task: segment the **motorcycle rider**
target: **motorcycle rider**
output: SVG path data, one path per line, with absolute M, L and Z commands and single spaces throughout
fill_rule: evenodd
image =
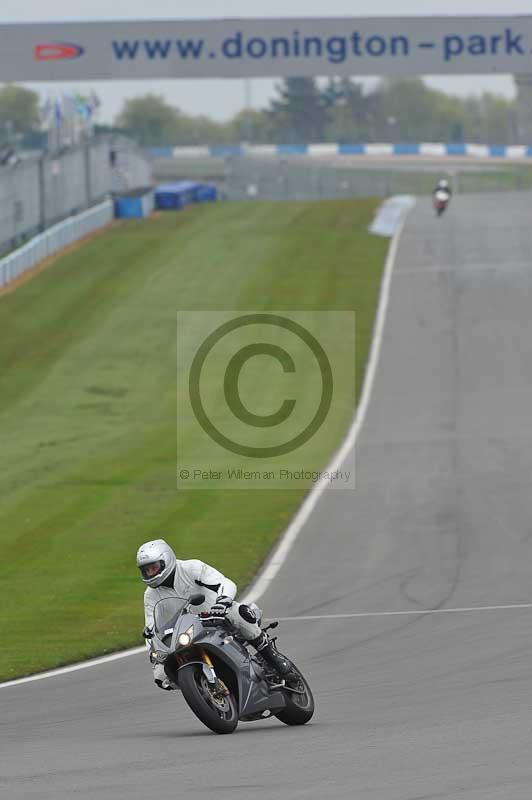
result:
M 451 198 L 452 192 L 448 179 L 440 179 L 437 183 L 436 187 L 433 191 L 433 197 L 435 197 L 438 192 L 445 192 L 448 196 L 448 201 Z
M 197 613 L 208 612 L 208 618 L 226 618 L 237 630 L 259 653 L 262 658 L 283 678 L 289 678 L 292 674 L 290 665 L 275 649 L 270 639 L 261 629 L 253 609 L 234 600 L 238 589 L 234 582 L 212 567 L 200 560 L 178 560 L 172 548 L 162 538 L 142 544 L 137 553 L 136 560 L 143 581 L 147 587 L 144 594 L 145 632 L 149 632 L 154 626 L 154 609 L 157 602 L 164 598 L 176 596 L 183 598 L 188 598 L 195 594 L 201 593 L 205 595 L 204 604 L 194 607 Z M 158 687 L 168 690 L 178 688 L 168 678 L 162 664 L 152 664 L 154 680 Z

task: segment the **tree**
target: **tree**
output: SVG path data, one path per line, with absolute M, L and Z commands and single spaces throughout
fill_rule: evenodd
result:
M 166 103 L 161 96 L 151 94 L 127 100 L 115 123 L 124 131 L 128 132 L 144 146 L 169 145 L 216 145 L 249 141 L 253 143 L 366 142 L 374 141 L 417 142 L 480 142 L 506 144 L 516 140 L 516 102 L 490 94 L 479 97 L 458 98 L 430 88 L 420 79 L 387 79 L 382 81 L 373 92 L 365 93 L 362 86 L 349 78 L 332 78 L 322 90 L 313 78 L 289 78 L 277 86 L 277 96 L 265 110 L 245 109 L 226 122 L 218 122 L 206 116 L 186 115 Z
M 180 114 L 178 116 L 177 135 L 173 144 L 182 145 L 214 145 L 228 143 L 228 125 L 223 123 L 218 122 L 205 115 L 191 116 Z
M 162 96 L 153 94 L 131 98 L 126 100 L 121 111 L 115 121 L 119 127 L 126 130 L 143 146 L 151 146 L 172 145 L 177 142 L 179 113 L 177 109 L 167 104 Z
M 434 140 L 429 132 L 433 118 L 435 108 L 433 92 L 423 84 L 422 79 L 389 79 L 381 82 L 376 92 L 377 108 L 377 124 L 379 137 L 386 141 L 405 141 Z
M 487 93 L 480 98 L 473 96 L 462 98 L 448 95 L 444 92 L 428 88 L 421 79 L 388 79 L 381 83 L 374 94 L 377 112 L 377 137 L 385 140 L 392 139 L 396 141 L 470 142 L 497 143 L 505 144 L 515 140 L 516 118 L 515 102 Z
M 285 79 L 282 84 L 275 86 L 280 98 L 271 101 L 269 113 L 278 140 L 283 140 L 289 143 L 309 142 L 322 140 L 327 116 L 323 98 L 314 78 L 307 78 L 295 77 Z
M 503 97 L 497 96 L 491 93 L 484 93 L 479 102 L 484 129 L 488 134 L 488 142 L 494 144 L 508 144 L 517 139 L 517 112 L 516 103 Z
M 328 122 L 325 139 L 336 142 L 362 142 L 371 140 L 374 118 L 375 94 L 364 94 L 362 86 L 347 78 L 332 78 L 323 92 L 323 101 L 328 111 Z
M 38 128 L 39 122 L 39 114 L 38 107 L 39 95 L 35 92 L 25 88 L 13 85 L 5 85 L 0 90 L 0 141 L 10 139 L 14 136 L 21 134 L 26 134 Z
M 271 143 L 274 139 L 273 123 L 268 113 L 264 110 L 244 109 L 235 115 L 228 124 L 229 141 L 236 142 L 245 142 L 254 144 L 259 143 Z

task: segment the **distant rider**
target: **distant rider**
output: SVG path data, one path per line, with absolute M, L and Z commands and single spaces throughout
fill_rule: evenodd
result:
M 164 598 L 172 597 L 189 598 L 195 594 L 201 593 L 206 596 L 203 604 L 194 608 L 196 613 L 209 612 L 209 617 L 226 618 L 249 643 L 259 652 L 261 657 L 283 678 L 291 676 L 291 668 L 287 661 L 275 651 L 269 638 L 261 629 L 254 611 L 248 606 L 234 601 L 237 591 L 235 583 L 207 564 L 199 560 L 178 560 L 172 548 L 162 538 L 144 543 L 137 552 L 136 561 L 143 581 L 147 586 L 144 596 L 145 623 L 147 629 L 152 629 L 154 624 L 154 609 L 157 602 Z M 154 682 L 162 689 L 169 690 L 177 688 L 168 678 L 162 664 L 153 664 Z
M 447 200 L 449 201 L 452 195 L 452 191 L 448 179 L 440 179 L 437 184 L 433 192 L 433 197 L 435 197 L 438 192 L 443 192 L 447 194 Z

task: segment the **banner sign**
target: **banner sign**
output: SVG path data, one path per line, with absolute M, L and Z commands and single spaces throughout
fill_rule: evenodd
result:
M 225 78 L 327 75 L 380 75 L 532 73 L 532 16 L 509 17 L 337 18 L 190 20 L 18 24 L 0 25 L 0 82 L 104 79 Z

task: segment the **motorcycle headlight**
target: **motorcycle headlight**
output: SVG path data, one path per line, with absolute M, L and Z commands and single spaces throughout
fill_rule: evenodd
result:
M 184 647 L 188 646 L 192 642 L 194 631 L 194 626 L 191 626 L 186 632 L 182 633 L 178 636 L 178 641 L 179 645 Z

